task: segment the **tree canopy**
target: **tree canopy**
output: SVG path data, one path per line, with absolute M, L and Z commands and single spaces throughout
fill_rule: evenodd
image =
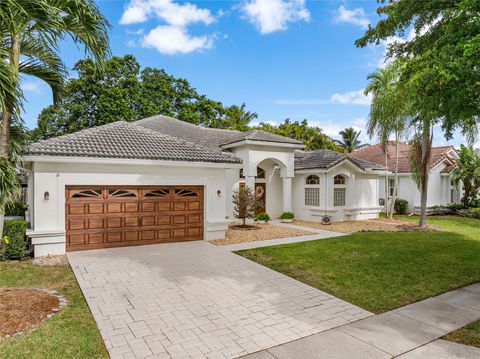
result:
M 341 136 L 341 140 L 337 140 L 337 144 L 344 149 L 345 149 L 346 152 L 350 153 L 362 147 L 361 142 L 359 138 L 361 131 L 356 131 L 354 128 L 350 127 L 348 128 L 344 128 L 346 129 L 340 131 L 339 134 Z
M 411 31 L 410 36 L 404 41 L 391 42 L 387 49 L 389 57 L 404 60 L 405 67 L 401 79 L 408 93 L 412 94 L 413 107 L 418 110 L 419 118 L 427 119 L 432 123 L 440 123 L 447 138 L 451 138 L 454 130 L 460 128 L 470 141 L 476 133 L 475 128 L 479 121 L 480 109 L 480 68 L 478 60 L 480 55 L 480 0 L 417 1 L 405 0 L 392 1 L 378 0 L 380 5 L 376 12 L 383 17 L 374 27 L 368 29 L 363 37 L 356 41 L 356 45 L 363 47 L 373 43 L 377 44 L 395 36 L 404 36 L 406 32 Z
M 339 152 L 345 152 L 345 150 L 340 146 L 330 137 L 323 133 L 322 129 L 318 127 L 308 125 L 308 121 L 305 119 L 302 121 L 293 121 L 287 119 L 278 126 L 262 122 L 255 128 L 262 130 L 284 136 L 299 140 L 304 142 L 307 151 L 319 149 L 327 149 Z

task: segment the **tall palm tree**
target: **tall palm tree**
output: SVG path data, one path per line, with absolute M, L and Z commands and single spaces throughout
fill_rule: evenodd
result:
M 246 109 L 246 104 L 243 102 L 241 106 L 233 105 L 227 108 L 226 111 L 225 123 L 228 128 L 241 131 L 247 131 L 249 128 L 249 123 L 253 120 L 258 118 L 258 114 L 254 112 L 248 111 Z
M 339 134 L 341 136 L 342 140 L 337 140 L 338 145 L 343 148 L 349 153 L 354 151 L 360 147 L 361 146 L 361 142 L 359 138 L 361 131 L 357 131 L 350 127 L 340 131 Z
M 0 103 L 1 117 L 0 140 L 0 157 L 4 166 L 9 157 L 10 143 L 10 131 L 12 120 L 18 115 L 22 102 L 22 95 L 19 84 L 21 75 L 27 75 L 39 78 L 47 83 L 52 90 L 54 102 L 59 99 L 67 72 L 66 67 L 60 57 L 59 50 L 60 43 L 67 38 L 72 39 L 74 43 L 84 46 L 86 54 L 94 56 L 101 64 L 109 53 L 108 46 L 108 23 L 92 0 L 1 0 L 0 5 L 0 92 L 1 98 Z M 4 200 L 0 198 L 0 234 L 3 224 Z M 6 198 L 8 194 L 6 187 L 1 187 L 0 196 Z M 12 181 L 4 182 L 12 185 Z
M 399 144 L 401 139 L 407 131 L 408 127 L 410 106 L 402 94 L 402 90 L 398 84 L 401 70 L 400 65 L 395 63 L 385 68 L 368 75 L 369 83 L 365 90 L 365 94 L 373 94 L 373 97 L 367 124 L 367 131 L 370 137 L 374 136 L 378 137 L 384 149 L 386 166 L 388 165 L 388 141 L 392 133 L 395 137 L 395 161 L 394 182 L 392 199 L 389 210 L 386 203 L 388 217 L 393 217 L 394 205 L 397 197 L 398 187 Z M 388 198 L 388 177 L 385 175 L 385 190 L 386 198 Z

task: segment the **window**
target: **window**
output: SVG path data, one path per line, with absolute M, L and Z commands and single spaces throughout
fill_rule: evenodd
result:
M 310 175 L 306 177 L 305 182 L 305 206 L 316 206 L 316 207 L 320 206 L 320 180 L 319 176 L 315 175 Z
M 393 197 L 394 191 L 394 179 L 389 179 L 388 182 L 388 193 L 390 197 Z
M 344 176 L 340 175 L 336 175 L 334 178 L 334 189 L 333 196 L 334 194 L 333 203 L 334 207 L 341 207 L 346 205 L 346 179 Z
M 346 188 L 334 188 L 334 206 L 337 207 L 341 206 L 345 206 L 346 202 Z
M 341 175 L 336 175 L 334 178 L 334 185 L 345 185 L 345 177 Z
M 320 188 L 307 188 L 309 187 L 305 188 L 305 205 L 308 206 L 317 206 L 317 208 L 320 204 L 320 200 L 319 196 L 320 192 Z
M 318 185 L 320 184 L 320 180 L 318 176 L 316 175 L 311 175 L 306 178 L 306 184 L 309 185 Z

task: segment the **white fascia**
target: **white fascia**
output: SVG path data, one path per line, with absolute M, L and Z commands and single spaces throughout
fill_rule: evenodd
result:
M 289 148 L 300 149 L 304 149 L 305 145 L 301 144 L 285 143 L 278 142 L 258 141 L 247 140 L 244 140 L 240 141 L 220 146 L 222 147 L 220 148 L 227 149 L 237 147 L 245 145 L 256 145 L 260 146 L 279 147 Z
M 134 159 L 112 158 L 77 157 L 61 156 L 52 156 L 42 155 L 38 156 L 28 155 L 23 157 L 25 162 L 51 162 L 59 163 L 63 162 L 74 163 L 99 164 L 114 164 L 135 165 L 158 166 L 183 167 L 221 168 L 229 169 L 232 168 L 241 168 L 244 166 L 239 163 L 224 163 L 206 162 L 174 161 L 156 160 Z

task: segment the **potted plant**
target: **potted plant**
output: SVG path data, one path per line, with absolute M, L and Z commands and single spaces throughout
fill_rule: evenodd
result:
M 294 219 L 294 213 L 290 212 L 283 212 L 280 217 L 282 222 L 285 223 L 292 223 Z
M 267 213 L 263 212 L 259 214 L 258 214 L 255 219 L 258 222 L 262 224 L 268 224 L 269 220 L 270 222 L 270 217 Z

